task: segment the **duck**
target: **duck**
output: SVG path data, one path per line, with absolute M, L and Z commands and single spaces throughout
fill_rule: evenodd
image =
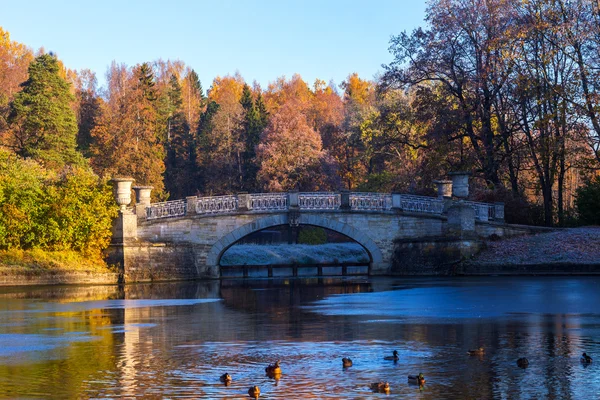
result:
M 384 360 L 387 360 L 398 361 L 399 359 L 398 353 L 395 349 L 393 352 L 393 356 L 388 356 L 384 357 Z
M 265 369 L 265 371 L 268 376 L 273 376 L 282 374 L 281 373 L 280 362 L 279 360 L 272 364 L 268 365 Z
M 588 364 L 592 362 L 592 357 L 588 355 L 584 352 L 581 357 L 581 362 L 584 363 Z
M 344 357 L 343 359 L 342 357 L 342 363 L 344 368 L 347 368 L 352 366 L 353 364 L 352 360 L 349 358 Z
M 527 358 L 523 357 L 517 360 L 517 366 L 521 368 L 527 368 L 529 364 L 529 362 Z
M 417 374 L 419 375 L 408 375 L 408 379 L 409 383 L 418 384 L 419 386 L 423 386 L 425 383 L 425 379 L 423 374 L 421 373 Z
M 258 386 L 254 386 L 249 388 L 248 393 L 249 396 L 254 398 L 258 398 L 260 395 L 260 390 Z
M 232 378 L 230 374 L 226 373 L 220 376 L 220 381 L 226 384 L 227 385 L 231 383 L 232 382 Z
M 385 382 L 381 381 L 380 382 L 376 382 L 371 384 L 370 387 L 374 392 L 383 393 L 389 393 L 390 389 L 390 387 L 389 382 Z
M 485 351 L 486 350 L 482 347 L 480 347 L 476 349 L 472 349 L 468 350 L 468 354 L 472 356 L 480 356 L 484 355 Z

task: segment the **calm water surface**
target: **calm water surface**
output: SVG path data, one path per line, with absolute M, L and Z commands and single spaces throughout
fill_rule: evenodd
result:
M 0 398 L 200 398 L 223 399 L 247 398 L 248 387 L 258 385 L 264 399 L 347 399 L 392 398 L 429 399 L 579 399 L 600 397 L 600 278 L 579 277 L 512 278 L 507 277 L 434 279 L 376 278 L 224 281 L 220 282 L 113 286 L 0 288 Z M 279 380 L 269 379 L 263 372 L 266 365 L 280 359 L 283 373 Z M 370 392 L 368 384 L 381 380 L 391 382 L 390 395 Z M 423 388 L 407 384 L 406 375 L 424 372 L 427 382 Z M 578 361 L 583 350 L 597 359 L 587 367 Z M 484 357 L 468 356 L 467 349 L 482 346 L 486 349 Z M 218 377 L 227 371 L 233 376 L 233 384 L 224 387 Z M 531 365 L 526 369 L 517 368 L 516 359 L 527 356 Z M 401 359 L 396 363 L 382 358 L 397 349 Z M 355 366 L 343 370 L 341 357 L 352 357 Z

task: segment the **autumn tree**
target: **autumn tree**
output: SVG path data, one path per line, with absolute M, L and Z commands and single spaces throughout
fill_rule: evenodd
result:
M 29 64 L 33 61 L 34 56 L 30 48 L 20 43 L 11 40 L 9 33 L 5 31 L 0 26 L 0 140 L 3 136 L 3 132 L 7 131 L 7 120 L 10 109 L 9 104 L 13 99 L 15 94 L 20 90 L 20 86 L 27 78 Z
M 203 171 L 209 171 L 211 179 L 205 179 L 204 189 L 206 193 L 231 193 L 241 190 L 243 186 L 243 154 L 245 147 L 245 143 L 241 136 L 244 110 L 240 102 L 242 95 L 244 82 L 240 74 L 234 76 L 218 77 L 214 80 L 208 95 L 208 101 L 216 103 L 218 107 L 212 106 L 209 114 L 211 123 L 199 127 L 202 131 L 202 139 L 203 143 L 199 149 L 204 154 L 199 154 L 198 160 Z M 205 153 L 208 148 L 210 153 Z
M 588 127 L 584 132 L 583 140 L 590 149 L 595 160 L 593 168 L 600 168 L 600 60 L 598 56 L 600 52 L 600 11 L 596 2 L 583 0 L 568 1 L 564 0 L 556 0 L 551 2 L 554 14 L 557 18 L 553 22 L 562 29 L 556 31 L 558 40 L 552 44 L 575 64 L 577 74 L 574 82 L 577 86 L 577 91 L 563 94 L 568 102 L 573 105 L 576 112 L 586 118 Z
M 12 140 L 10 144 L 16 153 L 22 157 L 36 159 L 50 168 L 60 168 L 66 164 L 81 163 L 83 159 L 76 149 L 77 124 L 76 117 L 71 108 L 71 103 L 74 99 L 70 91 L 70 86 L 61 75 L 58 60 L 54 55 L 44 54 L 35 58 L 29 67 L 29 79 L 22 84 L 22 90 L 16 94 L 11 106 L 8 120 L 12 134 Z
M 505 156 L 500 152 L 502 137 L 509 132 L 499 132 L 500 126 L 495 122 L 494 107 L 499 93 L 509 78 L 514 58 L 510 56 L 514 50 L 514 36 L 510 34 L 513 22 L 509 0 L 480 0 L 469 2 L 458 0 L 437 0 L 429 3 L 426 19 L 430 29 L 417 28 L 412 34 L 403 33 L 391 39 L 390 50 L 396 58 L 387 68 L 381 83 L 383 88 L 411 87 L 425 83 L 440 83 L 446 94 L 453 99 L 455 106 L 461 113 L 462 120 L 460 131 L 452 133 L 456 141 L 466 139 L 476 158 L 478 169 L 487 183 L 493 187 L 502 187 L 500 164 Z
M 153 194 L 157 200 L 166 198 L 163 181 L 165 150 L 161 135 L 165 130 L 158 123 L 156 103 L 158 96 L 151 67 L 147 62 L 130 69 L 122 65 L 113 64 L 108 75 L 109 96 L 102 109 L 102 115 L 92 133 L 94 140 L 92 148 L 92 165 L 100 175 L 123 175 L 135 177 L 137 183 L 154 186 Z
M 306 117 L 292 101 L 288 101 L 272 116 L 263 134 L 257 153 L 261 164 L 258 174 L 259 179 L 269 191 L 284 191 L 294 189 L 298 189 L 302 191 L 321 190 L 329 188 L 327 180 L 323 173 L 323 165 L 325 154 L 322 149 L 322 143 L 319 134 L 307 124 Z

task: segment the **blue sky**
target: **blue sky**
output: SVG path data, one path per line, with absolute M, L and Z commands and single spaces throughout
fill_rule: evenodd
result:
M 205 89 L 209 87 L 214 77 L 239 72 L 247 82 L 258 81 L 265 89 L 268 83 L 283 75 L 289 77 L 298 72 L 310 85 L 317 78 L 340 84 L 351 72 L 357 72 L 362 78 L 371 79 L 381 70 L 381 65 L 393 60 L 388 51 L 390 37 L 424 24 L 425 0 L 395 0 L 367 1 L 319 0 L 289 1 L 285 0 L 243 1 L 222 0 L 210 1 L 68 1 L 28 1 L 5 1 L 0 10 L 0 25 L 11 34 L 12 39 L 36 49 L 40 47 L 55 52 L 69 69 L 88 68 L 95 71 L 101 84 L 107 68 L 113 60 L 130 65 L 157 59 L 180 59 L 197 71 Z

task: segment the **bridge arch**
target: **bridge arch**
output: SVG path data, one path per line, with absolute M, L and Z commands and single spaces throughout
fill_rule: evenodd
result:
M 289 223 L 287 214 L 281 214 L 264 217 L 242 226 L 234 230 L 223 237 L 212 246 L 207 255 L 206 262 L 206 266 L 218 266 L 220 262 L 221 257 L 225 251 L 240 239 L 252 233 L 274 226 L 285 225 Z M 375 242 L 363 232 L 348 224 L 330 219 L 325 218 L 319 215 L 312 215 L 300 214 L 299 224 L 317 226 L 338 232 L 352 239 L 364 247 L 371 259 L 371 266 L 380 264 L 384 258 L 381 251 Z

